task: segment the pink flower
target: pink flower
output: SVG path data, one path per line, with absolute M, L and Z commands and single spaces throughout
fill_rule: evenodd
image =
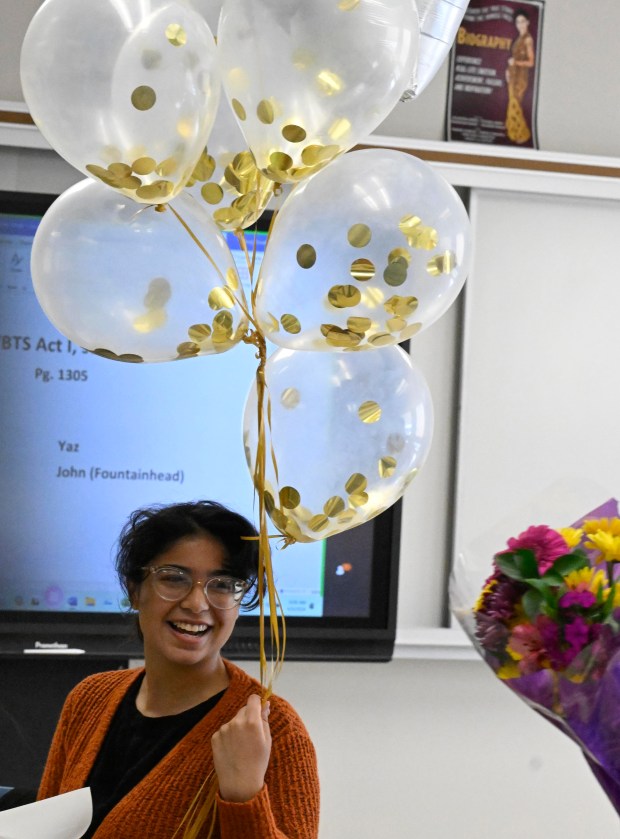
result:
M 509 643 L 510 650 L 518 661 L 519 670 L 523 675 L 533 673 L 545 667 L 547 660 L 546 652 L 541 634 L 536 625 L 526 623 L 517 625 L 512 632 Z
M 517 537 L 510 538 L 507 543 L 509 550 L 514 551 L 521 549 L 527 549 L 533 552 L 541 575 L 552 566 L 555 560 L 568 552 L 569 548 L 564 538 L 556 531 L 545 525 L 531 526 Z

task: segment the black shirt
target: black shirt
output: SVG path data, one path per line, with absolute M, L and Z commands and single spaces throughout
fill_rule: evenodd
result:
M 107 814 L 216 704 L 223 695 L 225 690 L 196 706 L 178 714 L 160 717 L 146 717 L 139 712 L 136 706 L 136 699 L 144 675 L 133 682 L 117 709 L 90 773 L 87 783 L 90 787 L 93 803 L 93 820 L 83 839 L 91 838 Z

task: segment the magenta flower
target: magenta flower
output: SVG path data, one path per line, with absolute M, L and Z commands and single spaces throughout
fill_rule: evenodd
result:
M 556 531 L 545 525 L 531 526 L 517 537 L 510 538 L 507 543 L 509 550 L 514 551 L 521 549 L 527 549 L 532 551 L 536 560 L 540 575 L 544 574 L 553 564 L 557 558 L 567 553 L 569 549 L 565 539 Z
M 561 596 L 559 603 L 560 608 L 569 610 L 571 607 L 575 607 L 586 610 L 590 608 L 596 604 L 596 598 L 592 591 L 586 590 L 570 590 Z

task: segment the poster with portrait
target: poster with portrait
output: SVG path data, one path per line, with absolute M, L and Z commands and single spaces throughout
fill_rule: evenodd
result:
M 470 0 L 451 52 L 446 125 L 447 140 L 534 148 L 538 148 L 536 119 L 544 0 L 506 0 L 493 4 L 486 0 Z

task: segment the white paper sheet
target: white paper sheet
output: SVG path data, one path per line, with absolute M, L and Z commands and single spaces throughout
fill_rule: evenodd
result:
M 92 819 L 92 801 L 90 788 L 87 787 L 40 801 L 0 812 L 0 839 L 52 839 L 79 839 L 87 829 Z

